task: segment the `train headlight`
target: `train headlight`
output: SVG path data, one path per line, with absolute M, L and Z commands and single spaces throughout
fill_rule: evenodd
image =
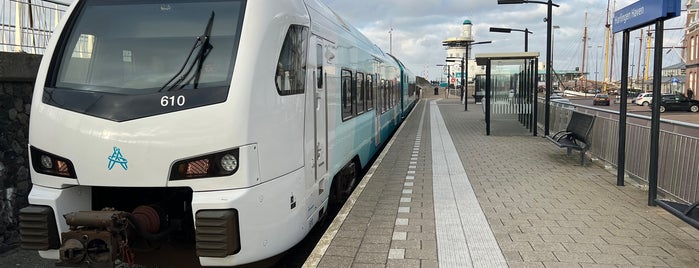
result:
M 41 162 L 41 166 L 45 169 L 52 169 L 52 161 L 51 157 L 50 157 L 46 155 L 42 155 L 40 156 Z
M 238 162 L 237 157 L 231 154 L 226 154 L 222 156 L 220 164 L 222 169 L 228 172 L 231 172 L 237 169 L 238 165 Z
M 71 178 L 77 178 L 75 172 L 72 162 L 67 159 L 44 151 L 31 146 L 30 149 L 32 165 L 34 170 L 38 173 L 55 176 Z
M 239 150 L 238 148 L 230 150 L 177 161 L 173 165 L 170 174 L 170 180 L 178 180 L 199 178 L 229 176 L 233 174 L 238 170 L 239 164 Z

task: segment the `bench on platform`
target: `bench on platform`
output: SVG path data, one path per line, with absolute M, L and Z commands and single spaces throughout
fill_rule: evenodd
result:
M 572 150 L 576 150 L 580 151 L 581 166 L 584 166 L 585 162 L 585 153 L 590 148 L 591 144 L 589 137 L 595 119 L 594 115 L 587 114 L 575 111 L 573 111 L 571 117 L 565 130 L 560 131 L 552 136 L 545 137 L 558 146 L 567 149 L 567 155 L 570 155 Z

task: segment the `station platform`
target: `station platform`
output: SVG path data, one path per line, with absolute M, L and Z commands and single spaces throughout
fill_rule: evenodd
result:
M 469 111 L 456 99 L 436 99 L 426 93 L 368 172 L 305 262 L 304 267 L 649 267 L 699 267 L 699 231 L 661 208 L 647 206 L 647 192 L 636 186 L 615 186 L 616 175 L 597 164 L 580 165 L 578 154 L 566 156 L 566 152 L 544 138 L 530 135 L 486 136 L 483 110 L 480 104 L 469 103 Z

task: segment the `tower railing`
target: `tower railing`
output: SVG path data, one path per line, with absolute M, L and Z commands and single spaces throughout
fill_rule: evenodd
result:
M 33 54 L 43 54 L 45 48 L 48 44 L 50 37 L 69 5 L 73 1 L 67 0 L 0 0 L 0 52 L 23 52 Z

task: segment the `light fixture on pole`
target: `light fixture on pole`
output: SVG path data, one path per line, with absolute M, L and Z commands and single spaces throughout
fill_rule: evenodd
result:
M 528 34 L 533 34 L 533 32 L 529 31 L 528 28 L 523 29 L 503 28 L 494 27 L 490 27 L 489 31 L 492 32 L 506 33 L 510 33 L 513 31 L 525 32 L 524 48 L 524 52 L 528 52 Z

